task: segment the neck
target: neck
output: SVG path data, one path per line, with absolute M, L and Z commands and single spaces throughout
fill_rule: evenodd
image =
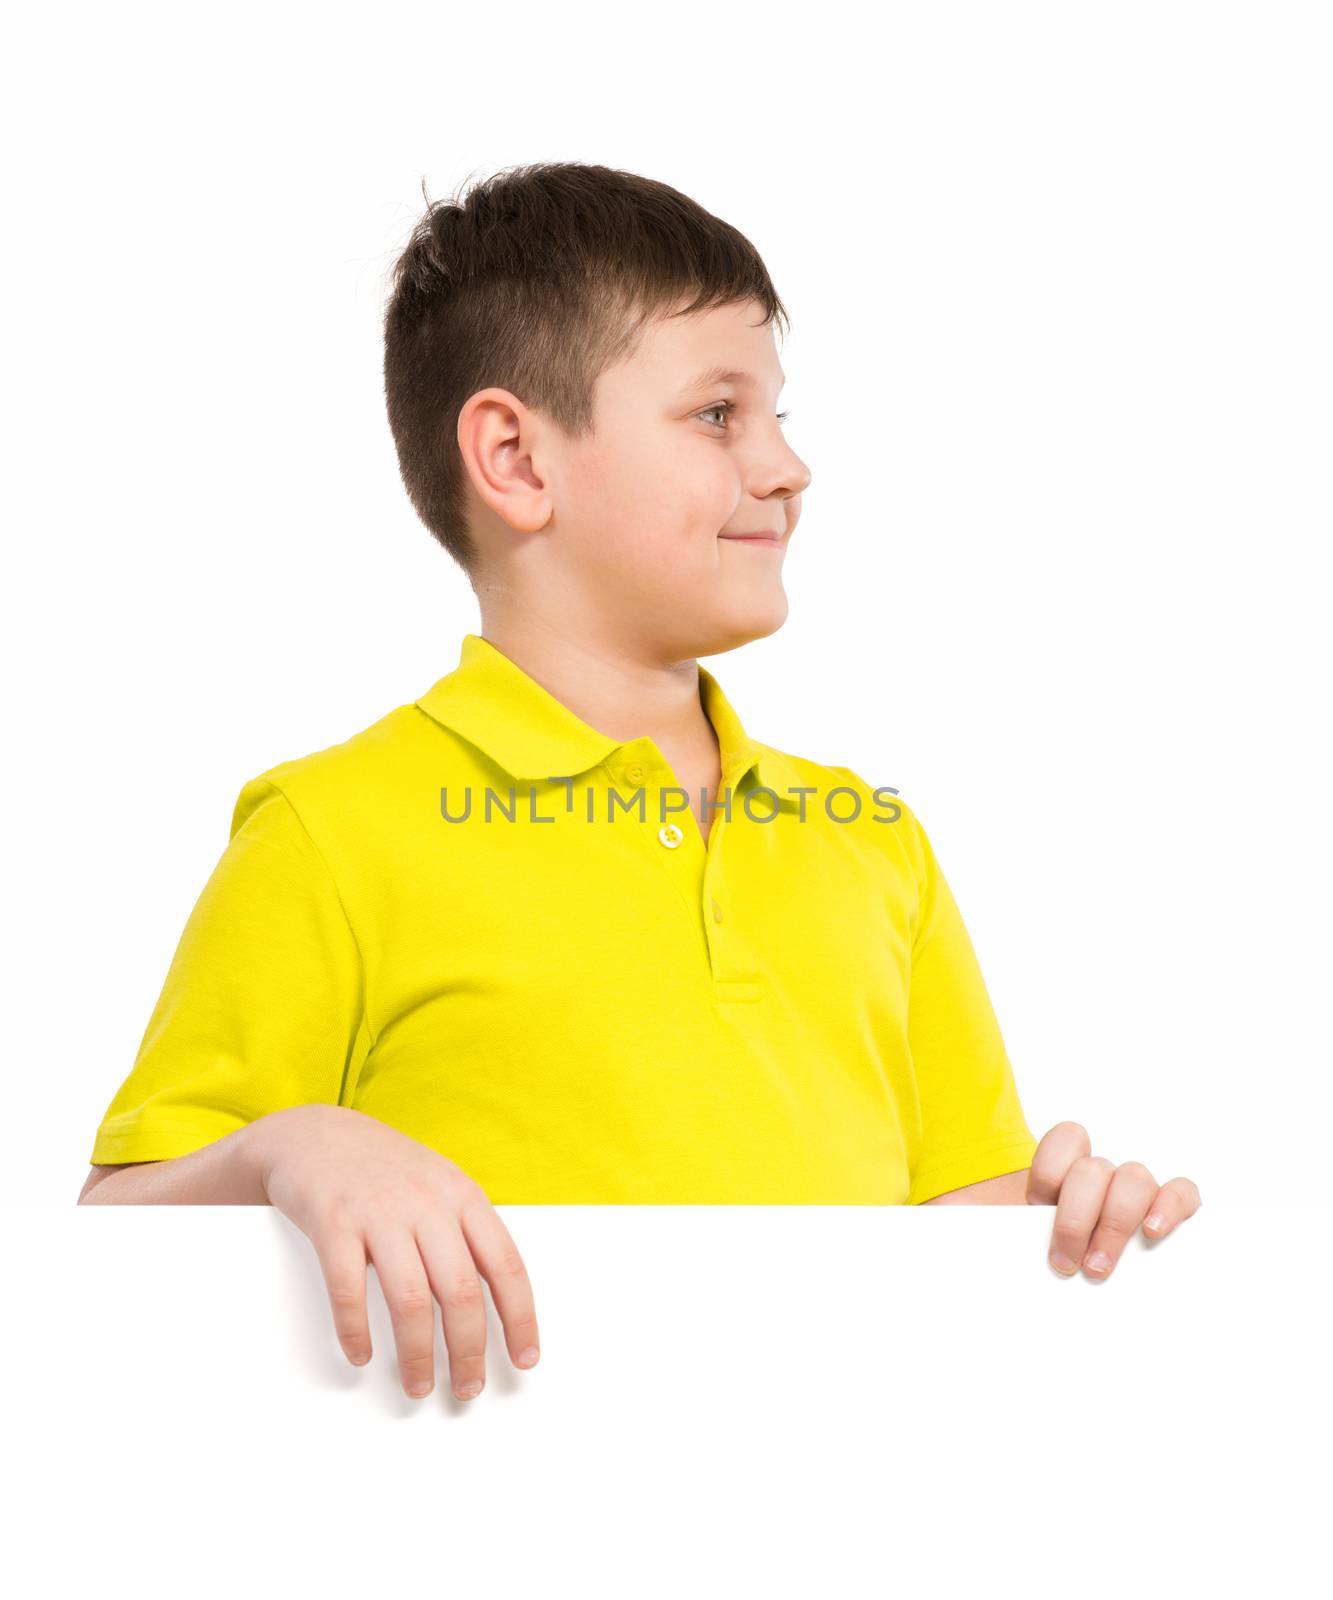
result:
M 697 659 L 657 661 L 620 639 L 562 625 L 546 618 L 499 616 L 484 610 L 479 634 L 582 720 L 606 736 L 624 741 L 647 736 L 664 752 L 715 748 L 716 739 L 700 700 Z

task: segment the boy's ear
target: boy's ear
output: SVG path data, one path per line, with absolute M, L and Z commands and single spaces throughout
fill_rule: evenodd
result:
M 459 451 L 473 491 L 484 508 L 517 533 L 538 532 L 548 523 L 552 510 L 550 498 L 533 461 L 532 448 L 536 432 L 536 417 L 516 396 L 502 388 L 487 388 L 472 394 L 459 411 L 456 434 Z

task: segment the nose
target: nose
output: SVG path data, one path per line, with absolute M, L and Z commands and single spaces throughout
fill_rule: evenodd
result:
M 754 486 L 754 498 L 762 500 L 776 496 L 785 501 L 801 495 L 809 486 L 813 477 L 806 464 L 784 440 L 782 450 L 766 470 L 757 470 L 759 481 Z

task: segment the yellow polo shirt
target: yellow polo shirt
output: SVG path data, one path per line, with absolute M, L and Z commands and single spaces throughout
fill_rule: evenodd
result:
M 925 832 L 906 802 L 843 768 L 792 756 L 749 738 L 711 673 L 699 668 L 701 701 L 719 739 L 723 778 L 706 844 L 666 759 L 648 737 L 621 742 L 590 727 L 480 635 L 464 635 L 459 666 L 424 693 L 338 745 L 271 768 L 241 788 L 227 845 L 189 917 L 134 1063 L 95 1134 L 93 1165 L 179 1157 L 279 1108 L 315 1101 L 353 1106 L 449 1156 L 498 1204 L 909 1204 L 1029 1165 L 1035 1149 L 970 939 Z

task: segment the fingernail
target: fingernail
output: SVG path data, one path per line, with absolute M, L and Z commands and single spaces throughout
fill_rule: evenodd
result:
M 539 1357 L 539 1350 L 535 1347 L 530 1347 L 521 1352 L 518 1358 L 519 1365 L 523 1367 L 530 1367 L 536 1364 Z
M 481 1380 L 472 1379 L 458 1386 L 457 1392 L 461 1397 L 470 1398 L 474 1397 L 481 1391 L 482 1385 Z
M 1144 1225 L 1146 1230 L 1153 1231 L 1160 1231 L 1165 1225 L 1165 1219 L 1163 1215 L 1155 1213 L 1148 1218 Z
M 1066 1256 L 1057 1254 L 1050 1257 L 1052 1267 L 1059 1272 L 1071 1273 L 1077 1270 L 1077 1263 Z
M 1086 1258 L 1085 1266 L 1089 1271 L 1100 1272 L 1107 1270 L 1111 1264 L 1109 1258 L 1103 1251 L 1095 1251 Z
M 411 1386 L 409 1392 L 414 1397 L 422 1397 L 430 1392 L 432 1385 L 428 1382 L 418 1382 Z

